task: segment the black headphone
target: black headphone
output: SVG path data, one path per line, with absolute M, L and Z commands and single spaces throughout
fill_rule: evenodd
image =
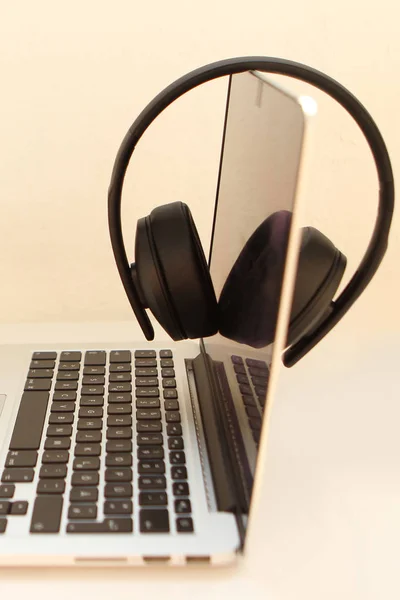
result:
M 291 367 L 312 348 L 335 326 L 365 289 L 380 265 L 386 250 L 394 206 L 394 182 L 390 159 L 383 139 L 371 116 L 356 98 L 336 81 L 322 73 L 302 64 L 278 58 L 246 57 L 216 62 L 195 70 L 174 82 L 152 100 L 135 121 L 124 138 L 115 161 L 108 194 L 108 218 L 112 246 L 117 266 L 129 301 L 147 340 L 154 339 L 154 330 L 144 309 L 148 307 L 173 340 L 211 336 L 219 330 L 226 337 L 258 347 L 272 342 L 274 331 L 259 327 L 264 332 L 254 340 L 254 334 L 264 314 L 266 323 L 276 322 L 270 316 L 276 316 L 277 306 L 266 308 L 264 295 L 259 310 L 251 311 L 254 323 L 247 322 L 245 333 L 232 328 L 237 312 L 227 316 L 226 297 L 233 298 L 235 287 L 244 285 L 237 273 L 245 273 L 249 257 L 256 255 L 256 262 L 264 275 L 270 271 L 271 240 L 277 227 L 290 225 L 290 214 L 285 219 L 278 213 L 272 215 L 257 228 L 238 257 L 217 303 L 206 260 L 190 210 L 185 204 L 178 202 L 158 207 L 148 216 L 138 221 L 135 246 L 135 264 L 129 265 L 123 241 L 121 223 L 121 197 L 124 178 L 131 157 L 138 141 L 160 113 L 182 95 L 201 84 L 220 77 L 250 71 L 259 71 L 293 77 L 315 86 L 339 102 L 355 120 L 363 133 L 375 160 L 379 182 L 379 206 L 373 234 L 358 269 L 338 298 L 332 301 L 344 271 L 346 259 L 323 234 L 312 228 L 303 229 L 299 259 L 284 364 Z M 273 285 L 274 278 L 267 276 L 266 281 Z M 242 311 L 244 307 L 236 307 L 235 311 Z M 269 295 L 279 298 L 279 293 Z M 269 287 L 265 285 L 267 297 Z

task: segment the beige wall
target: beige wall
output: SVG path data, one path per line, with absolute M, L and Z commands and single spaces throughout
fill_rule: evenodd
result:
M 229 56 L 253 54 L 282 56 L 304 62 L 329 73 L 350 88 L 370 110 L 385 136 L 397 173 L 400 159 L 400 122 L 399 118 L 400 62 L 399 10 L 395 1 L 339 0 L 329 3 L 312 0 L 280 2 L 223 0 L 130 2 L 80 1 L 22 1 L 13 3 L 2 0 L 0 30 L 0 216 L 0 322 L 129 319 L 131 314 L 116 273 L 108 239 L 106 215 L 106 192 L 115 152 L 128 126 L 151 98 L 174 79 L 201 64 Z M 125 231 L 131 252 L 136 220 L 158 203 L 180 199 L 190 203 L 204 243 L 209 240 L 225 85 L 218 82 L 193 93 L 155 125 L 139 149 L 128 178 L 124 204 Z M 349 258 L 348 274 L 356 266 L 370 232 L 376 208 L 376 178 L 363 140 L 340 109 L 316 93 L 320 107 L 314 138 L 314 153 L 305 218 L 329 235 Z M 400 328 L 397 312 L 399 285 L 399 227 L 394 224 L 389 253 L 379 274 L 345 322 L 359 331 Z

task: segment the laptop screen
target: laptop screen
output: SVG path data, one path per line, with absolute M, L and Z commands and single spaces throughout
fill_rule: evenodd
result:
M 299 171 L 304 129 L 304 113 L 298 100 L 255 73 L 245 73 L 230 77 L 209 266 L 219 305 L 220 333 L 203 341 L 205 351 L 213 360 L 223 404 L 229 415 L 237 462 L 248 502 L 250 501 L 263 418 L 266 406 L 270 368 L 293 208 Z

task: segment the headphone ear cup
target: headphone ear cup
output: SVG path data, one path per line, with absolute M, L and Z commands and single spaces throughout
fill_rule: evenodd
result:
M 149 216 L 138 221 L 135 250 L 136 262 L 135 269 L 144 301 L 162 326 L 174 340 L 204 337 L 215 334 L 218 330 L 217 313 L 217 303 L 207 264 L 197 231 L 190 211 L 186 204 L 176 202 L 155 208 Z
M 292 216 L 289 211 L 279 211 L 267 218 L 254 232 L 242 250 L 230 272 L 221 293 L 219 304 L 220 333 L 229 339 L 257 348 L 268 346 L 274 339 L 280 301 L 282 283 Z M 287 341 L 289 346 L 316 326 L 329 308 L 341 280 L 347 260 L 327 237 L 312 227 L 303 228 Z

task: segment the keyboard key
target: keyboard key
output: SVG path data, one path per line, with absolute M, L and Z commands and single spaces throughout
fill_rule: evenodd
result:
M 120 452 L 128 452 L 128 453 L 132 452 L 132 442 L 129 440 L 123 439 L 121 440 L 111 440 L 107 441 L 106 448 L 107 453 Z
M 173 480 L 183 480 L 187 479 L 187 471 L 186 467 L 182 466 L 175 466 L 171 468 L 171 476 Z
M 75 404 L 72 402 L 53 402 L 51 406 L 51 411 L 52 413 L 69 412 L 74 412 L 75 410 Z
M 147 387 L 158 387 L 159 383 L 159 381 L 157 377 L 137 377 L 135 380 L 135 386 L 138 387 L 142 387 L 140 386 Z
M 163 396 L 165 400 L 171 399 L 175 399 L 178 397 L 177 390 L 175 389 L 168 389 L 168 388 L 163 390 Z
M 45 447 L 44 445 L 45 450 L 69 450 L 70 446 L 71 446 L 71 442 L 70 438 L 64 437 L 66 438 L 47 438 L 45 441 Z
M 104 504 L 104 515 L 128 515 L 132 514 L 133 510 L 133 505 L 132 501 L 128 500 L 117 500 L 113 501 L 106 501 Z
M 102 439 L 102 432 L 98 430 L 96 431 L 78 431 L 76 435 L 76 442 L 79 443 L 100 443 Z
M 246 370 L 243 364 L 235 364 L 234 367 L 233 367 L 236 374 L 246 374 Z
M 72 486 L 97 486 L 99 482 L 99 474 L 94 471 L 89 471 L 87 472 L 74 472 L 72 476 L 71 483 Z
M 232 363 L 235 364 L 243 364 L 243 358 L 240 356 L 236 355 L 232 355 L 231 358 Z
M 14 502 L 11 506 L 10 514 L 15 515 L 26 515 L 28 508 L 28 502 L 26 501 L 16 501 L 18 502 Z
M 187 482 L 174 482 L 173 485 L 173 494 L 176 496 L 189 496 L 189 486 Z
M 60 362 L 80 362 L 82 357 L 82 353 L 79 351 L 63 351 L 60 356 Z
M 73 423 L 74 419 L 74 417 L 73 413 L 51 413 L 49 419 L 49 423 L 55 425 L 60 424 L 60 425 L 64 424 L 68 425 Z
M 169 368 L 174 367 L 174 363 L 173 359 L 161 359 L 160 363 L 162 368 Z
M 59 533 L 63 501 L 63 497 L 55 495 L 57 496 L 40 496 L 36 498 L 34 505 L 30 528 L 31 533 Z
M 172 368 L 164 368 L 161 370 L 161 374 L 163 378 L 174 378 L 175 376 L 175 370 Z
M 73 471 L 80 471 L 84 470 L 89 471 L 98 471 L 100 468 L 100 459 L 97 457 L 90 456 L 88 457 L 78 457 L 74 459 L 73 466 Z
M 177 499 L 174 501 L 175 511 L 177 513 L 191 513 L 191 503 L 189 499 Z
M 137 358 L 156 358 L 156 351 L 154 350 L 136 350 L 134 354 L 134 357 Z
M 139 474 L 165 474 L 165 464 L 163 460 L 147 460 L 145 461 L 143 460 L 138 462 L 138 470 Z
M 85 354 L 85 360 L 84 362 L 85 366 L 105 366 L 106 362 L 106 352 L 104 351 L 87 351 Z
M 132 413 L 132 406 L 129 404 L 114 404 L 108 406 L 108 410 L 107 411 L 108 415 L 131 415 Z
M 102 419 L 79 419 L 78 422 L 77 426 L 78 430 L 98 430 L 102 429 L 103 423 Z
M 240 384 L 239 387 L 241 394 L 246 395 L 244 394 L 251 395 L 253 394 L 252 389 L 250 385 L 248 384 Z
M 161 489 L 166 489 L 166 478 L 162 475 L 156 476 L 139 476 L 139 489 L 143 490 L 150 489 L 154 490 Z
M 160 358 L 164 359 L 168 358 L 172 358 L 172 351 L 169 349 L 163 349 L 159 351 Z
M 82 384 L 85 386 L 97 386 L 99 385 L 104 386 L 105 384 L 105 377 L 102 375 L 85 375 L 82 380 Z
M 11 469 L 6 468 L 3 472 L 1 481 L 4 483 L 25 483 L 32 482 L 34 477 L 34 469 L 22 468 L 19 469 L 15 468 L 9 468 Z
M 70 502 L 96 502 L 98 499 L 98 489 L 94 487 L 90 488 L 80 487 L 73 487 L 70 493 Z
M 193 519 L 190 517 L 181 517 L 176 519 L 176 524 L 177 532 L 184 533 L 190 533 L 194 531 L 193 523 Z
M 246 395 L 242 395 L 242 399 L 245 406 L 250 406 L 255 407 L 256 405 L 254 397 L 252 395 L 244 394 Z
M 72 434 L 72 426 L 70 425 L 49 425 L 46 434 L 49 437 L 70 437 Z
M 246 413 L 248 417 L 251 417 L 260 418 L 260 414 L 257 408 L 252 406 L 246 406 Z
M 59 392 L 54 392 L 53 397 L 53 401 L 63 401 L 61 402 L 68 401 L 76 401 L 77 395 L 75 391 L 67 391 L 61 392 L 63 391 L 57 391 Z
M 78 362 L 60 362 L 59 366 L 58 367 L 58 371 L 79 371 L 80 369 L 80 363 Z
M 147 387 L 143 387 L 139 388 L 136 388 L 136 397 L 138 398 L 142 398 L 159 397 L 159 388 L 153 387 L 145 388 Z
M 0 518 L 0 534 L 2 534 L 6 532 L 7 524 L 7 519 L 3 518 Z
M 176 388 L 176 380 L 174 379 L 168 379 L 166 378 L 162 380 L 163 389 L 164 388 Z
M 75 371 L 60 371 L 57 375 L 57 381 L 70 381 L 68 380 L 77 381 L 79 378 L 79 372 Z
M 67 390 L 72 391 L 76 391 L 78 387 L 78 383 L 75 381 L 57 381 L 55 385 L 55 390 L 62 391 Z
M 61 451 L 51 450 L 43 452 L 42 461 L 43 464 L 64 464 L 68 463 L 69 459 L 69 451 Z
M 266 370 L 268 369 L 267 365 L 265 361 L 248 358 L 247 357 L 245 361 L 248 367 L 253 367 L 260 368 Z
M 119 453 L 111 453 L 106 456 L 106 467 L 132 467 L 132 457 L 131 453 L 117 454 Z
M 182 434 L 182 426 L 178 423 L 171 423 L 167 424 L 167 432 L 168 436 L 181 436 Z
M 42 479 L 62 479 L 66 477 L 67 473 L 67 467 L 64 463 L 59 465 L 43 465 L 40 470 L 39 477 Z
M 95 406 L 100 407 L 104 406 L 104 398 L 101 396 L 82 396 L 80 400 L 80 406 L 97 407 Z
M 157 361 L 156 359 L 138 358 L 139 359 L 135 359 L 135 367 L 139 368 L 140 367 L 156 367 L 157 365 Z
M 139 459 L 163 459 L 164 457 L 164 451 L 162 447 L 163 446 L 157 446 L 153 447 L 149 446 L 143 446 L 138 448 L 137 455 Z
M 166 411 L 175 411 L 179 409 L 179 404 L 177 400 L 166 400 L 164 403 L 164 407 Z
M 107 440 L 112 439 L 131 439 L 132 437 L 132 428 L 130 427 L 116 428 L 118 427 L 111 427 L 107 429 L 106 437 L 107 435 Z
M 114 533 L 112 534 L 121 533 L 131 533 L 133 530 L 133 520 L 125 517 L 121 518 L 112 518 L 106 519 L 102 522 L 84 522 L 68 523 L 67 528 L 67 533 L 80 534 L 101 533 L 99 534 Z
M 117 351 L 111 351 L 110 354 L 110 363 L 130 363 L 131 361 L 131 352 L 128 350 L 121 350 Z
M 83 418 L 92 418 L 103 417 L 103 408 L 99 407 L 83 407 L 79 409 L 78 417 Z
M 164 509 L 141 509 L 139 519 L 140 517 L 140 529 L 141 533 L 167 533 L 170 531 L 169 522 L 169 517 L 168 510 Z
M 185 457 L 185 453 L 182 451 L 171 451 L 169 454 L 170 462 L 172 465 L 181 464 L 185 464 L 186 460 Z
M 33 353 L 32 358 L 34 360 L 48 360 L 55 361 L 57 357 L 57 353 L 53 351 L 39 351 Z
M 48 392 L 23 392 L 9 448 L 12 450 L 35 450 L 39 449 L 46 413 L 49 397 Z
M 153 367 L 140 367 L 135 369 L 135 377 L 157 377 L 158 373 L 157 368 Z
M 107 468 L 105 472 L 105 482 L 115 482 L 119 481 L 124 482 L 131 482 L 133 476 L 131 468 L 123 468 L 119 469 L 115 468 Z
M 0 515 L 5 516 L 3 515 L 7 515 L 10 509 L 11 505 L 11 503 L 10 502 L 6 500 L 2 500 L 1 502 L 0 500 Z
M 101 448 L 100 444 L 91 444 L 77 443 L 75 447 L 75 451 L 74 452 L 75 456 L 100 456 L 101 452 Z
M 180 413 L 176 411 L 171 411 L 166 413 L 166 422 L 169 423 L 180 423 L 181 420 Z
M 160 408 L 160 402 L 159 398 L 138 398 L 136 401 L 136 407 L 139 408 Z
M 266 395 L 267 391 L 265 387 L 255 386 L 255 392 L 257 396 L 261 396 L 266 397 Z
M 103 396 L 105 392 L 105 390 L 104 386 L 82 386 L 81 392 L 82 396 L 89 396 L 93 395 L 98 396 Z
M 257 376 L 253 376 L 252 378 L 252 382 L 254 386 L 260 386 L 264 389 L 266 388 L 267 382 L 266 378 Z
M 85 366 L 83 370 L 83 374 L 84 376 L 89 375 L 104 375 L 105 373 L 105 367 L 103 366 Z
M 6 467 L 32 467 L 36 466 L 37 460 L 38 455 L 36 451 L 10 451 L 7 456 L 5 464 Z
M 168 448 L 171 450 L 182 450 L 184 447 L 183 438 L 181 437 L 170 437 L 168 440 Z
M 162 445 L 163 443 L 163 437 L 161 433 L 151 433 L 147 434 L 139 434 L 137 437 L 137 442 L 138 446 L 151 445 Z
M 33 359 L 30 364 L 30 369 L 48 369 L 53 370 L 55 367 L 55 361 L 53 360 L 39 360 Z
M 63 494 L 65 490 L 65 480 L 53 480 L 49 479 L 49 480 L 44 479 L 39 481 L 37 488 L 37 494 L 54 495 L 52 494 L 58 495 Z
M 14 496 L 15 490 L 15 485 L 9 484 L 11 485 L 0 485 L 0 498 L 11 498 Z
M 160 421 L 138 421 L 137 424 L 136 428 L 138 433 L 146 433 L 161 432 L 162 430 L 162 426 Z
M 114 484 L 108 483 L 105 487 L 105 491 L 104 493 L 106 498 L 129 498 L 133 496 L 133 491 L 132 484 L 128 483 L 122 483 Z
M 265 380 L 267 380 L 269 376 L 269 372 L 268 369 L 264 369 L 255 367 L 249 367 L 249 372 L 251 376 L 260 377 L 261 377 Z
M 123 382 L 121 383 L 115 382 L 109 384 L 108 391 L 111 393 L 118 393 L 131 392 L 132 390 L 132 385 L 131 383 Z
M 154 409 L 153 410 L 147 409 L 140 409 L 136 411 L 136 416 L 137 420 L 160 420 L 161 418 L 161 414 L 160 410 Z
M 110 427 L 118 427 L 131 426 L 132 424 L 132 419 L 131 415 L 112 415 L 108 417 L 107 421 L 107 425 Z
M 167 505 L 168 501 L 167 498 L 167 494 L 164 492 L 141 492 L 139 495 L 139 506 L 154 506 Z
M 249 382 L 248 378 L 246 374 L 237 374 L 236 377 L 238 383 L 241 384 L 249 384 Z
M 54 371 L 50 369 L 30 369 L 28 373 L 28 378 L 37 378 L 52 379 L 53 375 L 54 375 Z
M 131 403 L 132 401 L 132 395 L 129 393 L 112 393 L 108 395 L 108 400 L 109 404 L 120 404 Z
M 68 515 L 68 519 L 96 519 L 97 515 L 97 505 L 77 505 L 73 504 L 69 506 Z
M 132 378 L 131 373 L 124 372 L 126 373 L 110 373 L 109 377 L 109 381 L 112 382 L 131 382 Z
M 125 363 L 127 364 L 110 364 L 110 369 L 109 367 L 110 373 L 121 372 L 131 372 L 131 364 L 129 363 Z
M 261 418 L 250 418 L 248 419 L 250 427 L 250 428 L 257 431 L 261 430 Z

